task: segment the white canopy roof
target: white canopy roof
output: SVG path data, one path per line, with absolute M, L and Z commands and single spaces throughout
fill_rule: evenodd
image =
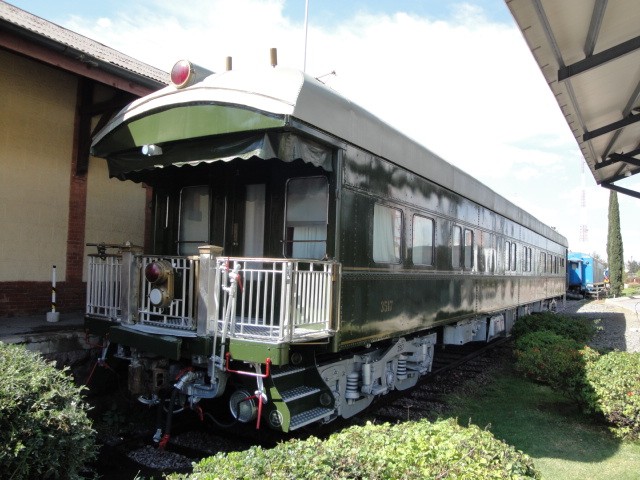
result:
M 579 145 L 583 155 L 597 183 L 605 187 L 640 198 L 640 193 L 613 183 L 640 172 L 640 96 L 640 4 L 636 0 L 505 0 L 560 107 Z

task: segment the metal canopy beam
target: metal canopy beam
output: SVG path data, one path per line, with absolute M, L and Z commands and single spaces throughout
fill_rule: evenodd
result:
M 596 54 L 588 57 L 571 65 L 563 67 L 558 70 L 558 81 L 561 82 L 575 75 L 579 74 L 630 53 L 640 48 L 640 36 L 634 38 Z
M 640 159 L 633 158 L 632 154 L 622 154 L 614 153 L 610 155 L 608 159 L 601 162 L 595 165 L 596 170 L 609 166 L 613 165 L 619 162 L 625 162 L 625 163 L 640 167 Z
M 640 192 L 637 192 L 633 190 L 615 185 L 612 184 L 614 183 L 608 182 L 602 182 L 601 186 L 608 189 L 634 197 L 640 199 Z
M 585 131 L 582 137 L 583 141 L 587 141 L 599 136 L 622 128 L 640 121 L 640 114 L 634 115 L 632 114 L 620 120 L 604 126 L 598 128 L 591 131 Z
M 624 162 L 636 166 L 640 166 L 640 160 L 632 157 L 640 152 L 639 150 L 635 150 L 635 151 L 624 154 L 613 153 L 606 159 L 601 162 L 596 164 L 595 167 L 596 170 L 610 166 L 615 164 L 619 162 Z
M 597 0 L 594 5 L 588 33 L 584 48 L 585 57 L 591 57 L 593 54 L 602 23 L 603 18 L 606 10 L 607 0 Z

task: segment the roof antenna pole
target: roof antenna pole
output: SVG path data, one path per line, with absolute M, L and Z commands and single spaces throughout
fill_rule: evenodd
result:
M 305 30 L 304 51 L 304 57 L 303 68 L 303 72 L 306 73 L 306 66 L 307 44 L 308 22 L 309 0 L 306 0 L 305 5 Z

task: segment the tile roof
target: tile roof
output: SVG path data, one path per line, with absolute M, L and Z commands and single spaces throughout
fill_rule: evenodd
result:
M 123 74 L 128 77 L 132 74 L 142 82 L 147 84 L 152 83 L 157 88 L 167 85 L 169 81 L 168 73 L 133 58 L 98 42 L 48 21 L 0 0 L 0 29 L 8 28 L 21 36 L 28 36 L 38 42 L 53 45 L 65 46 L 72 50 L 78 60 L 108 67 L 110 71 Z

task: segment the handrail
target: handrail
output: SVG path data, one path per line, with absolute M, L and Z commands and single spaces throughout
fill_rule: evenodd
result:
M 216 266 L 220 278 L 219 303 L 222 311 L 217 313 L 218 331 L 227 329 L 229 338 L 244 338 L 278 343 L 326 338 L 331 335 L 331 308 L 333 292 L 333 272 L 337 264 L 329 261 L 259 258 L 229 257 L 217 257 Z M 244 286 L 232 291 L 236 297 L 233 301 L 230 295 L 231 289 L 227 285 L 230 281 Z M 228 318 L 232 307 L 231 302 L 235 308 L 235 314 Z M 231 278 L 229 271 L 235 272 L 236 277 Z

